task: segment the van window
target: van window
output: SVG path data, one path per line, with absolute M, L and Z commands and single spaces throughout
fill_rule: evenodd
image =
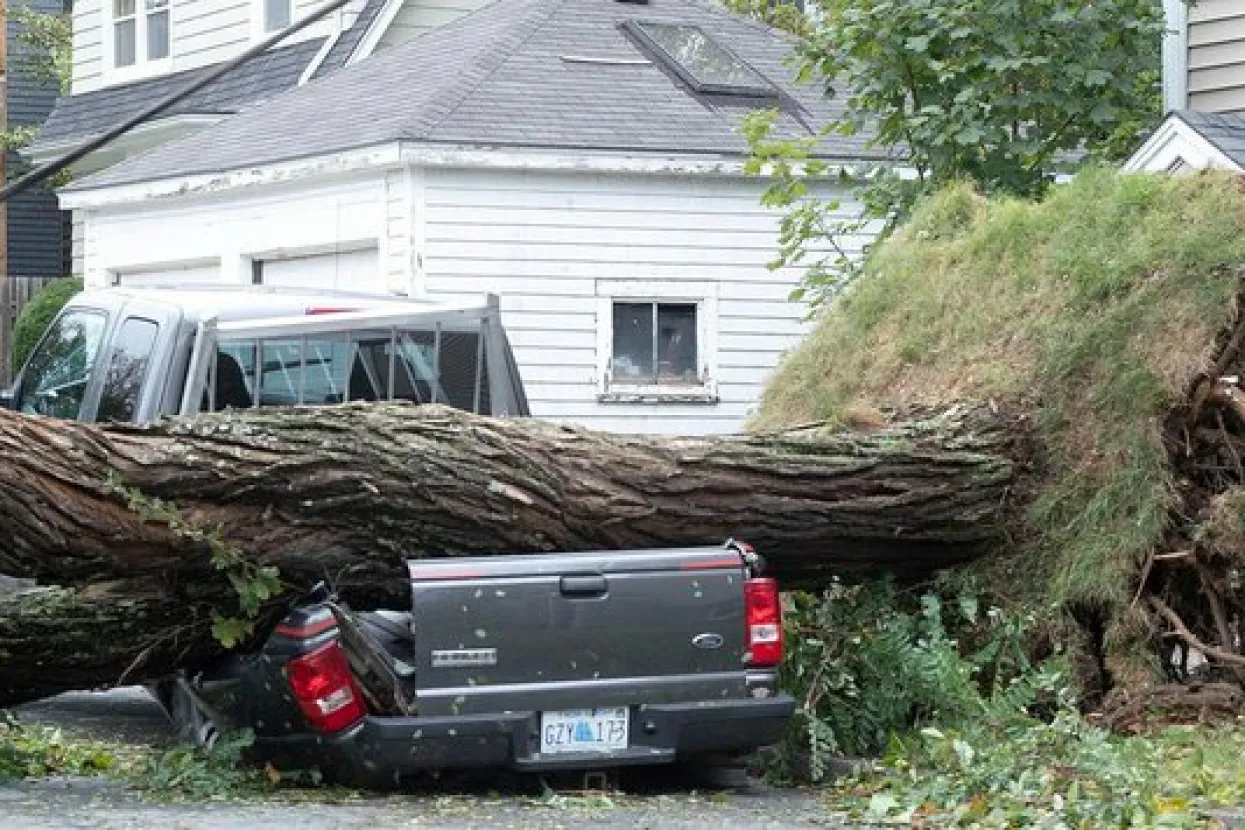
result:
M 138 407 L 159 330 L 158 323 L 137 317 L 126 320 L 120 328 L 104 380 L 96 419 L 102 421 L 108 420 L 126 422 L 133 420 Z
M 16 408 L 23 413 L 71 419 L 81 418 L 83 404 L 104 334 L 106 318 L 102 312 L 74 309 L 62 314 L 52 325 L 26 365 L 16 400 Z

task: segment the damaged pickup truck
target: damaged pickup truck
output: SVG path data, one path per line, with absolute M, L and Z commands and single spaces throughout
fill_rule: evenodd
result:
M 229 657 L 167 687 L 160 695 L 201 742 L 225 727 L 250 727 L 256 735 L 255 753 L 280 769 L 318 768 L 335 780 L 373 787 L 390 787 L 423 770 L 505 766 L 519 771 L 594 770 L 745 752 L 778 740 L 795 706 L 776 686 L 783 641 L 779 596 L 774 580 L 760 576 L 762 561 L 746 544 L 730 542 L 718 547 L 465 558 L 409 562 L 411 611 L 355 613 L 322 592 L 291 612 L 257 654 Z
M 252 728 L 256 754 L 282 768 L 318 768 L 338 780 L 384 788 L 424 770 L 499 767 L 533 771 L 606 769 L 744 752 L 778 740 L 795 706 L 776 686 L 784 642 L 777 585 L 762 575 L 763 560 L 743 543 L 719 547 L 461 558 L 409 562 L 410 610 L 355 613 L 322 590 L 294 609 L 256 653 L 232 656 L 150 687 L 185 737 L 209 745 L 225 728 Z M 337 294 L 178 286 L 88 291 L 71 300 L 38 344 L 3 404 L 31 414 L 85 420 L 144 422 L 168 415 L 236 408 L 398 400 L 444 404 L 499 418 L 528 415 L 527 401 L 495 298 L 477 306 L 450 307 L 424 301 Z

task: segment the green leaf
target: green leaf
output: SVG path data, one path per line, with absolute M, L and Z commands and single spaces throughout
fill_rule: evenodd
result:
M 213 636 L 224 648 L 233 648 L 253 633 L 253 623 L 248 620 L 215 616 L 211 628 Z

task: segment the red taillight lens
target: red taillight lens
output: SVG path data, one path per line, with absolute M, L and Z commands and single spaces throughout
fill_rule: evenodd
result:
M 316 729 L 326 732 L 338 732 L 362 719 L 366 713 L 364 703 L 352 677 L 346 657 L 337 641 L 333 640 L 312 652 L 290 660 L 287 666 L 288 679 L 293 693 L 309 723 Z
M 775 667 L 782 661 L 784 644 L 781 605 L 777 584 L 773 578 L 756 578 L 745 581 L 748 663 L 755 667 Z

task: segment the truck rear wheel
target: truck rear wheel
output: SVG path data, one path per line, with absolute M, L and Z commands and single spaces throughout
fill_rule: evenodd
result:
M 200 703 L 188 687 L 186 680 L 180 676 L 150 685 L 148 689 L 162 706 L 173 725 L 179 739 L 205 750 L 210 750 L 220 738 L 221 731 L 220 727 L 212 716 Z

